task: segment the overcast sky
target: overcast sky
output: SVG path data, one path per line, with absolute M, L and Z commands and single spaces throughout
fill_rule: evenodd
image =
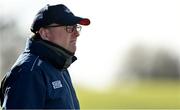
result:
M 78 16 L 87 17 L 91 19 L 91 25 L 87 27 L 83 27 L 81 34 L 78 40 L 76 56 L 78 57 L 78 60 L 71 66 L 70 71 L 74 82 L 84 84 L 85 86 L 98 87 L 105 87 L 112 82 L 113 78 L 116 74 L 117 70 L 123 69 L 121 63 L 127 50 L 132 46 L 136 44 L 142 44 L 147 46 L 151 46 L 155 48 L 160 46 L 167 48 L 180 55 L 180 0 L 0 0 L 0 14 L 4 16 L 6 15 L 10 15 L 14 16 L 17 20 L 22 29 L 28 33 L 30 33 L 29 29 L 33 19 L 38 10 L 46 4 L 50 4 L 63 3 L 68 6 L 73 13 Z

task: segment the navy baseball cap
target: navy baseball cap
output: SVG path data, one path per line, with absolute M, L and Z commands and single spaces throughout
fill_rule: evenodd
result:
M 39 11 L 36 15 L 34 20 L 31 26 L 31 31 L 35 33 L 42 27 L 48 26 L 49 25 L 53 23 L 54 23 L 66 26 L 67 25 L 73 25 L 77 24 L 84 25 L 88 25 L 90 24 L 90 20 L 87 18 L 82 18 L 74 15 L 66 6 L 62 4 L 57 4 L 59 5 L 47 5 L 41 9 Z

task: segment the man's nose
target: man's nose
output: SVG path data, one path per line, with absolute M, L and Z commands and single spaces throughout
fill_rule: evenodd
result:
M 80 34 L 78 30 L 77 32 L 76 28 L 73 32 L 73 36 L 76 37 L 78 37 Z

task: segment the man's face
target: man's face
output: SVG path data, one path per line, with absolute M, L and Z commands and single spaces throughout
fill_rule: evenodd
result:
M 46 39 L 44 40 L 47 40 L 56 44 L 63 47 L 64 48 L 73 53 L 76 51 L 76 44 L 77 38 L 79 35 L 79 31 L 78 33 L 76 26 L 77 28 L 77 25 L 71 26 L 57 26 L 57 24 L 53 24 L 49 26 L 47 27 L 49 28 L 45 28 L 46 34 Z M 54 26 L 56 27 L 51 27 Z

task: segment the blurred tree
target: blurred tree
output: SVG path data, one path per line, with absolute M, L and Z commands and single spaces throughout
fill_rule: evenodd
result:
M 166 50 L 160 49 L 162 50 L 160 50 L 156 52 L 153 61 L 154 59 L 152 66 L 151 73 L 151 77 L 155 79 L 174 79 L 172 80 L 178 79 L 180 78 L 179 65 L 178 59 L 175 55 L 171 53 Z
M 15 20 L 8 17 L 0 17 L 1 20 L 0 25 L 0 38 L 1 36 L 0 44 L 0 75 L 2 80 L 2 76 L 8 71 L 9 71 L 10 68 L 13 64 L 17 58 L 18 55 L 22 49 L 24 44 L 24 40 L 22 36 L 22 34 L 20 34 L 20 31 L 18 26 L 17 25 Z
M 179 63 L 178 58 L 174 53 L 172 53 L 165 49 L 159 48 L 158 50 L 156 46 L 156 51 L 153 49 L 146 48 L 145 46 L 141 45 L 137 45 L 135 46 L 129 50 L 125 59 L 125 68 L 124 72 L 129 78 L 126 79 L 133 79 L 131 78 L 143 80 L 152 79 L 152 80 L 159 79 L 157 80 L 162 79 L 171 80 L 171 79 L 175 80 L 180 79 Z
M 128 51 L 128 52 L 125 58 L 125 73 L 128 74 L 128 77 L 138 78 L 142 78 L 148 75 L 147 74 L 148 72 L 147 73 L 148 68 L 147 70 L 148 64 L 147 66 L 149 58 L 148 57 L 147 49 L 142 45 L 137 45 L 133 47 Z

